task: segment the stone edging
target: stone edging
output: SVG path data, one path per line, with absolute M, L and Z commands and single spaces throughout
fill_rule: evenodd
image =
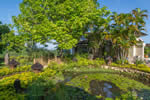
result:
M 138 71 L 138 70 L 130 69 L 130 68 L 119 68 L 119 67 L 112 67 L 112 66 L 107 66 L 107 65 L 101 66 L 102 68 L 104 68 L 104 69 L 112 69 L 112 70 L 118 71 L 123 73 L 123 72 L 131 73 L 131 74 L 134 74 L 137 75 L 138 77 L 135 78 L 137 79 L 144 82 L 142 82 L 147 84 L 150 85 L 150 73 L 146 73 L 146 72 Z M 134 78 L 134 77 L 131 77 Z M 134 75 L 133 76 L 134 76 Z

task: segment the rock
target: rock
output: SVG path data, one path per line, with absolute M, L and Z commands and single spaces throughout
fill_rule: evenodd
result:
M 12 69 L 16 68 L 19 64 L 20 63 L 15 60 L 13 58 L 9 63 L 10 68 Z
M 33 71 L 33 72 L 37 73 L 42 71 L 43 67 L 44 66 L 39 63 L 36 63 L 31 66 L 31 67 Z
M 77 58 L 74 57 L 72 60 L 75 62 L 79 61 L 77 59 Z
M 14 86 L 16 93 L 21 93 L 25 91 L 25 89 L 21 87 L 21 81 L 18 79 L 17 78 L 14 82 Z
M 108 69 L 109 67 L 110 66 L 105 66 L 105 69 Z

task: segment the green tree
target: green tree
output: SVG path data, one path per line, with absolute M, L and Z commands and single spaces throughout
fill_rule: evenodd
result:
M 0 49 L 1 47 L 0 52 L 1 54 L 3 50 L 4 51 L 6 48 L 6 46 L 2 44 L 2 35 L 7 34 L 10 32 L 10 28 L 9 27 L 7 24 L 2 24 L 1 20 L 0 23 Z
M 148 18 L 148 14 L 147 16 L 148 11 L 146 10 L 142 10 L 139 8 L 135 8 L 137 9 L 132 10 L 133 21 L 132 25 L 134 25 L 136 29 L 135 32 L 136 35 L 138 35 L 138 33 L 142 32 L 140 31 L 145 31 L 145 26 L 146 24 L 145 19 Z
M 75 46 L 78 42 L 80 38 L 83 34 L 85 30 L 86 25 L 89 23 L 90 19 L 94 14 L 93 12 L 97 9 L 98 5 L 97 0 L 23 0 L 23 1 L 20 5 L 20 9 L 21 13 L 17 17 L 13 17 L 16 28 L 17 27 L 19 35 L 20 34 L 26 34 L 34 41 L 38 43 L 39 41 L 42 45 L 43 44 L 51 40 L 56 40 L 60 49 L 69 49 Z
M 14 30 L 12 30 L 7 34 L 3 34 L 2 37 L 2 44 L 6 46 L 7 51 L 14 51 L 19 52 L 25 48 L 25 44 L 24 37 L 23 35 L 16 35 Z
M 101 8 L 100 8 L 95 11 L 95 15 L 93 16 L 92 17 L 90 22 L 87 27 L 87 30 L 90 32 L 86 32 L 89 34 L 85 34 L 87 38 L 89 41 L 89 46 L 92 50 L 92 53 L 94 57 L 102 57 L 103 54 L 100 53 L 105 51 L 101 50 L 105 47 L 104 46 L 106 39 L 105 39 L 109 34 L 109 30 L 110 20 L 111 22 L 110 16 L 109 16 L 111 12 L 108 9 L 107 11 L 107 7 L 103 7 Z

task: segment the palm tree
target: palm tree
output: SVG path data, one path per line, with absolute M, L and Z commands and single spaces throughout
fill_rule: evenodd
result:
M 137 42 L 136 37 L 137 35 L 141 33 L 142 30 L 146 30 L 144 29 L 145 25 L 145 18 L 147 18 L 148 17 L 146 13 L 148 11 L 144 10 L 140 10 L 139 8 L 136 9 L 131 12 L 133 13 L 126 13 L 128 14 L 120 13 L 122 14 L 113 13 L 112 18 L 113 24 L 112 22 L 111 31 L 112 37 L 112 41 L 114 45 L 114 48 L 116 52 L 115 52 L 119 60 L 120 59 L 125 59 L 128 55 L 128 48 L 134 45 L 136 45 Z
M 137 34 L 141 32 L 141 31 L 145 31 L 146 30 L 142 27 L 145 27 L 146 21 L 145 23 L 145 18 L 148 18 L 147 12 L 149 11 L 145 10 L 141 10 L 140 8 L 135 8 L 137 9 L 132 10 L 133 21 L 132 25 L 134 25 L 136 29 L 135 34 Z

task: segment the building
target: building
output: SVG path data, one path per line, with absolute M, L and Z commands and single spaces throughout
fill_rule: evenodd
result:
M 131 63 L 133 63 L 136 58 L 138 58 L 142 60 L 144 60 L 144 49 L 146 45 L 142 39 L 140 39 L 140 37 L 148 35 L 142 32 L 141 33 L 138 37 L 137 35 L 137 41 L 138 41 L 137 45 L 135 45 L 130 48 L 129 47 L 128 61 Z
M 133 63 L 135 59 L 136 58 L 140 58 L 138 59 L 144 60 L 144 52 L 145 44 L 143 40 L 141 39 L 140 38 L 140 37 L 148 35 L 142 32 L 140 33 L 142 34 L 139 34 L 135 37 L 137 37 L 137 41 L 138 41 L 137 45 L 135 45 L 129 48 L 128 57 L 128 59 L 129 63 Z M 76 47 L 71 49 L 71 54 L 75 54 L 76 52 L 80 53 L 78 52 L 88 52 L 89 54 L 90 49 L 89 51 L 88 44 L 88 40 L 82 37 L 80 41 L 77 45 Z M 109 40 L 108 43 L 105 48 L 104 51 L 106 51 L 111 52 L 112 44 L 112 42 L 111 44 Z

